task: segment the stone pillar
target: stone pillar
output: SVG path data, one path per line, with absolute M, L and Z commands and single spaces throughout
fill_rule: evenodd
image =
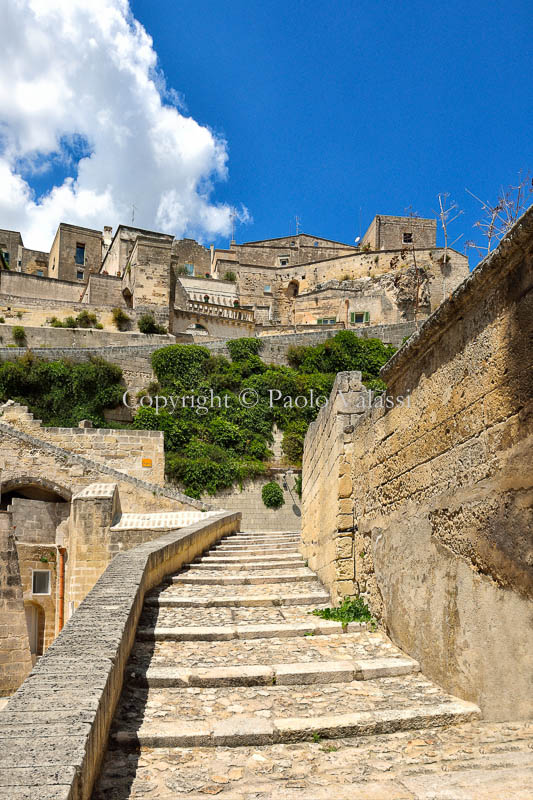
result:
M 68 556 L 65 592 L 66 620 L 79 605 L 104 571 L 115 553 L 111 551 L 109 529 L 121 513 L 117 483 L 101 484 L 90 484 L 72 498 L 72 507 L 65 544 L 67 548 Z
M 11 514 L 0 511 L 0 696 L 10 695 L 17 689 L 32 669 L 32 662 L 23 599 L 23 594 L 17 550 L 11 522 Z

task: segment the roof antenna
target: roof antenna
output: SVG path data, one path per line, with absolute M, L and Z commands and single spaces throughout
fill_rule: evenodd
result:
M 296 236 L 298 236 L 300 231 L 300 221 L 301 221 L 299 216 L 295 216 L 295 222 L 296 232 Z
M 231 217 L 232 233 L 232 237 L 231 241 L 230 246 L 236 244 L 235 239 L 235 220 L 236 216 L 235 209 L 232 209 L 230 216 Z
M 132 205 L 132 215 L 131 220 L 132 226 L 134 223 L 136 207 L 133 203 Z

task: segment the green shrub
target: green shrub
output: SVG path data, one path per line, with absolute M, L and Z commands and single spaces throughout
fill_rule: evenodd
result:
M 231 270 L 229 270 L 225 272 L 224 276 L 224 280 L 232 282 L 236 282 L 237 281 L 237 277 L 235 272 Z
M 157 323 L 151 313 L 145 313 L 139 318 L 138 323 L 138 327 L 141 333 L 148 334 L 167 334 L 166 328 L 165 328 Z
M 117 307 L 112 309 L 112 313 L 113 321 L 115 325 L 119 331 L 124 331 L 128 329 L 131 321 L 131 318 L 120 308 Z
M 282 507 L 285 502 L 282 489 L 278 483 L 274 481 L 271 481 L 263 486 L 262 493 L 262 499 L 265 506 L 272 509 L 278 509 Z
M 23 326 L 14 326 L 12 330 L 12 335 L 15 342 L 17 346 L 21 347 L 25 345 L 26 341 L 26 335 L 25 330 Z
M 309 348 L 305 346 L 289 346 L 287 353 L 287 359 L 290 366 L 295 369 L 299 368 L 303 362 Z
M 49 324 L 53 327 L 63 327 L 63 324 L 57 317 L 53 316 L 48 320 Z
M 302 475 L 298 475 L 295 481 L 294 488 L 299 498 L 301 499 L 302 495 Z
M 96 327 L 97 323 L 97 319 L 95 314 L 91 313 L 86 310 L 82 310 L 76 317 L 76 323 L 77 327 L 84 328 L 91 328 Z
M 177 344 L 161 348 L 155 351 L 152 356 L 152 366 L 161 387 L 172 390 L 176 388 L 190 390 L 198 386 L 205 376 L 208 362 L 210 358 L 210 352 L 206 348 L 195 345 L 185 345 Z
M 2 316 L 0 316 L 0 324 L 6 323 L 5 322 L 5 318 Z
M 231 358 L 233 362 L 245 360 L 251 356 L 258 356 L 263 346 L 263 342 L 258 338 L 241 338 L 227 341 L 227 345 Z
M 77 326 L 77 322 L 75 318 L 71 316 L 69 316 L 62 322 L 62 327 L 71 328 L 76 328 Z
M 79 364 L 62 361 L 47 362 L 40 359 L 30 352 L 14 361 L 7 361 L 0 364 L 0 397 L 1 403 L 11 399 L 28 406 L 33 413 L 47 425 L 76 426 L 81 419 L 90 419 L 96 424 L 104 424 L 103 409 L 116 407 L 121 401 L 124 388 L 121 382 L 122 374 L 120 368 L 101 359 L 95 359 Z
M 289 423 L 283 434 L 282 445 L 282 450 L 287 459 L 290 464 L 295 465 L 301 464 L 303 453 L 305 436 L 308 425 L 304 419 L 300 419 Z

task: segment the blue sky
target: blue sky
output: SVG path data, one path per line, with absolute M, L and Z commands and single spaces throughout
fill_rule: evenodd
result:
M 216 198 L 246 205 L 255 222 L 237 229 L 238 241 L 290 233 L 297 214 L 303 230 L 350 242 L 366 227 L 375 213 L 402 214 L 410 204 L 420 215 L 432 215 L 438 191 L 448 191 L 466 212 L 450 231 L 464 234 L 462 241 L 477 236 L 472 227 L 478 208 L 465 192 L 465 187 L 491 200 L 501 184 L 512 182 L 521 168 L 532 167 L 532 5 L 515 0 L 500 4 L 473 2 L 345 2 L 232 0 L 228 3 L 211 1 L 133 0 L 132 9 L 151 35 L 168 83 L 184 94 L 189 114 L 226 136 L 229 147 L 229 181 L 216 187 Z
M 131 221 L 132 205 L 138 225 L 225 246 L 229 239 L 231 207 L 247 209 L 253 221 L 237 225 L 237 241 L 294 234 L 296 215 L 303 231 L 349 242 L 364 231 L 375 214 L 404 214 L 409 206 L 424 217 L 434 215 L 438 192 L 448 192 L 465 212 L 450 230 L 451 239 L 463 234 L 456 247 L 479 235 L 472 227 L 481 212 L 464 187 L 487 200 L 495 200 L 500 187 L 516 181 L 519 170 L 532 169 L 532 2 L 513 0 L 503 5 L 474 2 L 346 2 L 230 0 L 131 0 L 132 17 L 124 0 L 49 0 L 43 5 L 32 0 L 2 1 L 4 59 L 0 77 L 0 226 L 22 231 L 26 246 L 48 249 L 59 220 L 98 228 Z M 160 98 L 162 83 L 153 81 L 155 64 L 167 87 L 184 99 L 184 107 L 173 105 L 171 93 Z

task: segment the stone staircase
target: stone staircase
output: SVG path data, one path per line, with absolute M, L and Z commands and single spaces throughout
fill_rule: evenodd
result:
M 130 770 L 136 753 L 161 749 L 167 767 L 170 752 L 176 756 L 172 763 L 180 764 L 185 748 L 217 749 L 268 746 L 384 734 L 476 721 L 480 715 L 478 707 L 451 696 L 420 674 L 418 663 L 398 650 L 383 633 L 362 623 L 343 624 L 325 620 L 309 612 L 329 604 L 329 595 L 299 554 L 297 533 L 233 534 L 147 596 L 126 676 L 125 685 L 111 732 L 110 747 L 95 798 L 145 797 L 142 792 L 129 795 L 124 789 L 109 793 L 121 764 Z M 206 797 L 219 791 L 183 796 Z

